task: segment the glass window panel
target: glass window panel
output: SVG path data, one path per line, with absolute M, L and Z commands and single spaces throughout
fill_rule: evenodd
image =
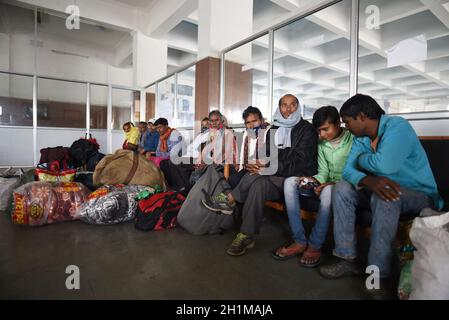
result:
M 195 103 L 195 66 L 194 66 L 178 74 L 177 89 L 177 97 L 178 101 L 177 106 L 177 127 L 194 127 Z
M 108 87 L 106 86 L 94 85 L 90 85 L 90 125 L 91 129 L 107 129 L 107 113 Z
M 33 104 L 32 100 L 33 88 L 33 79 L 32 77 L 0 73 L 0 125 L 23 126 L 33 126 Z
M 86 84 L 71 82 L 38 78 L 37 89 L 37 95 L 38 99 L 37 108 L 37 125 L 41 127 L 56 127 L 79 128 L 86 128 Z
M 3 3 L 6 1 L 1 1 L 0 6 L 0 70 L 21 73 L 34 74 L 35 70 L 34 63 L 35 48 L 34 33 L 35 23 L 34 12 L 34 8 L 23 8 L 11 4 Z M 38 41 L 37 46 L 41 45 Z
M 156 86 L 154 85 L 146 89 L 146 116 L 147 120 L 155 118 L 155 114 L 156 114 L 155 110 L 156 96 Z
M 314 111 L 322 106 L 331 105 L 340 108 L 342 104 L 349 96 L 350 41 L 349 42 L 351 5 L 351 0 L 345 0 L 304 18 L 291 23 L 274 32 L 274 51 L 273 108 L 277 107 L 279 99 L 285 94 L 293 94 L 298 97 L 303 107 L 304 118 L 312 118 Z
M 394 1 L 378 0 L 361 0 L 360 5 L 359 60 L 358 92 L 370 95 L 377 100 L 387 113 L 400 113 L 445 110 L 449 110 L 449 28 L 443 12 L 448 12 L 442 1 L 432 0 L 426 2 L 415 0 L 398 0 Z
M 159 117 L 166 118 L 168 121 L 170 126 L 176 127 L 174 112 L 175 110 L 174 102 L 175 104 L 174 82 L 174 76 L 173 76 L 163 81 L 158 83 L 157 103 L 156 114 L 156 118 L 161 118 Z
M 56 13 L 40 9 L 38 14 L 37 33 L 38 42 L 37 51 L 37 74 L 66 79 L 131 86 L 132 82 L 132 56 L 124 53 L 132 51 L 132 38 L 131 33 L 112 29 L 97 22 L 81 20 L 78 28 L 66 25 L 66 20 L 69 15 L 64 13 Z
M 132 112 L 132 120 L 136 125 L 139 121 L 140 123 L 140 91 L 133 91 L 133 96 L 134 102 Z
M 228 120 L 229 124 L 243 124 L 242 113 L 245 108 L 251 105 L 260 109 L 265 118 L 271 119 L 271 115 L 268 114 L 268 60 L 269 56 L 268 43 L 268 34 L 253 41 L 243 45 L 225 54 L 225 88 L 224 113 Z
M 137 101 L 135 99 L 139 92 L 135 91 L 122 89 L 112 88 L 112 123 L 113 121 L 112 130 L 121 130 L 124 123 L 131 121 L 133 121 L 133 110 L 135 110 L 135 106 Z

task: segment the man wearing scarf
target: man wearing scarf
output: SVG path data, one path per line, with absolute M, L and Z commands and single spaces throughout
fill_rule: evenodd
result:
M 269 125 L 265 123 L 261 112 L 257 107 L 250 106 L 245 109 L 242 115 L 246 129 L 243 136 L 243 143 L 240 154 L 239 168 L 237 173 L 230 175 L 229 182 L 232 187 L 236 187 L 247 172 L 246 168 L 250 163 L 252 161 L 262 161 L 259 155 L 259 150 L 265 150 L 266 155 L 269 155 L 269 139 L 267 139 L 267 134 L 269 131 Z
M 261 174 L 269 164 L 258 160 L 254 163 L 245 165 L 245 169 L 248 171 L 235 188 L 222 200 L 213 198 L 209 199 L 216 212 L 219 208 L 224 213 L 232 212 L 236 202 L 244 203 L 242 215 L 242 224 L 239 232 L 227 251 L 228 255 L 237 256 L 243 255 L 249 248 L 254 246 L 254 235 L 259 233 L 264 211 L 264 205 L 267 200 L 279 200 L 282 196 L 283 181 L 289 176 L 314 176 L 317 172 L 317 144 L 318 138 L 312 125 L 307 121 L 301 118 L 301 110 L 298 99 L 290 93 L 279 99 L 279 107 L 273 117 L 273 127 L 269 130 L 275 130 L 274 141 L 277 151 L 277 159 L 278 165 L 276 173 L 271 176 Z M 275 156 L 270 154 L 271 162 Z
M 182 141 L 182 137 L 180 133 L 175 129 L 168 127 L 168 120 L 164 118 L 158 118 L 154 124 L 159 134 L 159 142 L 155 154 L 156 157 L 170 157 L 170 152 L 174 146 Z

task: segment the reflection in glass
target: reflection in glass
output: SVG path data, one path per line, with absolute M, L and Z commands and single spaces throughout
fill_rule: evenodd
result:
M 4 73 L 0 73 L 0 125 L 33 126 L 33 104 L 32 100 L 33 84 L 33 77 L 6 74 Z
M 443 18 L 442 12 L 447 12 L 441 1 L 433 0 L 424 5 L 424 1 L 412 1 L 398 0 L 394 1 L 372 0 L 362 0 L 360 4 L 360 24 L 358 92 L 373 96 L 387 113 L 400 113 L 441 110 L 449 110 L 449 30 L 447 22 Z M 377 8 L 377 14 L 372 9 L 373 7 Z
M 245 108 L 252 105 L 260 109 L 264 117 L 271 119 L 271 115 L 268 114 L 268 60 L 269 56 L 268 43 L 268 34 L 253 41 L 226 53 L 225 56 L 225 87 L 224 114 L 227 118 L 230 124 L 243 124 L 242 113 Z
M 37 108 L 37 125 L 43 127 L 56 127 L 79 128 L 86 128 L 86 84 L 71 82 L 38 78 L 37 87 L 37 95 L 38 99 Z
M 303 114 L 305 118 L 311 118 L 315 110 L 321 106 L 330 105 L 340 108 L 342 104 L 349 96 L 350 43 L 349 39 L 351 0 L 345 0 L 290 24 L 274 32 L 274 47 L 273 108 L 277 107 L 279 98 L 288 93 L 297 96 L 303 107 Z

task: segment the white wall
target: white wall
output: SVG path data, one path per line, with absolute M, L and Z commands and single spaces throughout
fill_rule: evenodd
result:
M 10 128 L 0 127 L 0 136 L 2 137 L 0 140 L 0 166 L 8 166 L 12 165 L 17 166 L 33 166 L 33 132 L 32 128 Z
M 449 119 L 443 119 L 441 120 L 435 119 L 433 120 L 420 120 L 410 121 L 411 124 L 418 136 L 449 136 Z
M 73 142 L 85 136 L 85 130 L 79 129 L 73 129 L 65 128 L 57 129 L 37 128 L 37 159 L 41 158 L 40 157 L 40 149 L 50 147 L 54 147 L 61 146 L 70 147 Z M 30 152 L 32 155 L 32 148 Z
M 33 166 L 33 132 L 32 128 L 16 128 L 0 127 L 0 136 L 5 137 L 0 140 L 0 166 Z M 61 146 L 70 147 L 73 142 L 84 136 L 86 130 L 72 129 L 38 129 L 37 154 L 37 159 L 40 159 L 40 148 Z M 107 135 L 105 130 L 91 130 L 92 136 L 97 139 L 100 146 L 100 152 L 107 153 Z
M 9 48 L 9 44 L 10 38 L 9 40 L 9 35 L 1 33 L 0 34 L 0 70 L 10 70 L 9 61 L 10 57 L 9 52 L 10 54 Z
M 92 137 L 96 139 L 100 146 L 100 150 L 98 150 L 102 153 L 107 154 L 107 134 L 106 130 L 91 130 Z
M 124 135 L 123 131 L 119 130 L 113 130 L 112 133 L 112 153 L 114 153 L 117 149 L 121 149 L 125 138 L 124 139 Z

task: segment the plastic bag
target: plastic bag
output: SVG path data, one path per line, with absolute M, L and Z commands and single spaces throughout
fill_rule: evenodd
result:
M 14 190 L 19 184 L 19 178 L 6 178 L 0 177 L 0 211 L 4 211 L 8 209 L 11 194 L 12 194 Z
M 57 172 L 38 168 L 35 170 L 36 178 L 37 176 L 37 181 L 48 182 L 73 182 L 75 178 L 77 171 L 76 169 L 70 169 Z
M 152 192 L 155 192 L 152 188 L 147 186 L 131 185 L 127 186 L 121 185 L 107 185 L 97 189 L 88 196 L 88 201 L 81 206 L 77 212 L 77 216 L 84 222 L 97 225 L 110 225 L 128 221 L 135 218 L 138 202 L 136 198 L 139 193 L 145 190 Z
M 77 183 L 60 183 L 30 182 L 16 189 L 13 194 L 14 200 L 12 214 L 12 219 L 13 223 L 23 225 L 36 226 L 77 219 L 76 211 L 87 199 L 89 191 L 84 185 Z
M 444 214 L 422 218 L 415 218 L 410 234 L 410 237 L 417 250 L 414 253 L 414 259 L 412 269 L 412 292 L 409 299 L 449 299 L 449 274 L 448 270 L 449 262 L 449 212 Z
M 411 292 L 412 291 L 411 276 L 411 272 L 413 260 L 408 260 L 404 265 L 401 271 L 400 276 L 398 288 L 398 296 L 400 300 L 408 300 Z

